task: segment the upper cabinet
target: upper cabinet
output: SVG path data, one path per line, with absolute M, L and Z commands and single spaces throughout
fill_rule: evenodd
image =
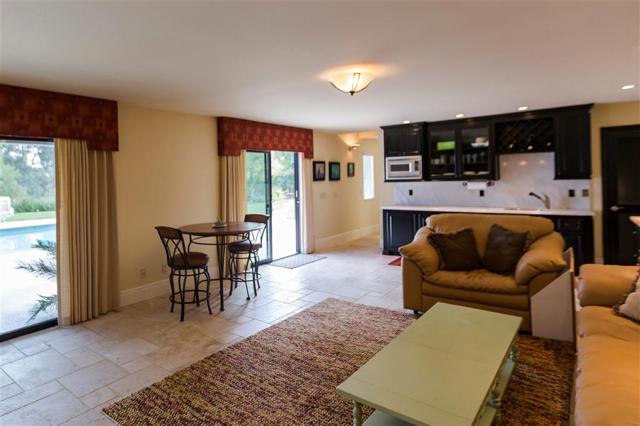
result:
M 384 134 L 384 146 L 385 156 L 399 156 L 422 155 L 424 148 L 424 123 L 412 123 L 410 124 L 388 126 L 383 126 Z
M 555 124 L 556 139 L 555 156 L 555 179 L 589 179 L 591 176 L 591 162 L 590 105 L 589 108 L 579 108 L 558 112 Z
M 498 178 L 498 170 L 496 166 L 496 157 L 492 134 L 491 121 L 466 120 L 428 126 L 428 178 L 432 180 L 468 180 L 477 179 L 494 180 Z

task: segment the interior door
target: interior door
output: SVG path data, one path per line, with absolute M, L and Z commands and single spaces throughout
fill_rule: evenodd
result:
M 603 128 L 601 132 L 602 174 L 603 196 L 604 253 L 605 263 L 612 264 L 632 265 L 636 262 L 634 250 L 634 233 L 636 229 L 629 217 L 640 215 L 640 141 L 640 125 Z

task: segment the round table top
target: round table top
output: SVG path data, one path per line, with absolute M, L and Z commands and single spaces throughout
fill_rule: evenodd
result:
M 253 222 L 227 222 L 225 227 L 214 227 L 214 222 L 202 223 L 185 225 L 179 228 L 184 234 L 198 236 L 224 236 L 237 235 L 255 231 L 264 226 L 264 224 Z

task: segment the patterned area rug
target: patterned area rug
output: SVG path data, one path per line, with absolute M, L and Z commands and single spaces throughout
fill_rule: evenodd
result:
M 397 258 L 388 263 L 388 265 L 397 266 L 401 266 L 402 264 L 402 258 L 400 257 Z
M 351 424 L 351 403 L 338 396 L 335 388 L 415 320 L 400 312 L 329 299 L 230 347 L 214 354 L 163 380 L 105 408 L 104 412 L 123 426 L 160 425 L 346 425 Z M 568 425 L 573 362 L 573 344 L 520 336 L 520 359 L 502 405 L 502 425 Z M 366 409 L 365 418 L 372 412 Z
M 298 254 L 290 256 L 271 262 L 270 265 L 272 266 L 276 266 L 285 268 L 290 269 L 294 269 L 301 266 L 321 260 L 326 258 L 323 256 L 312 255 L 306 254 Z

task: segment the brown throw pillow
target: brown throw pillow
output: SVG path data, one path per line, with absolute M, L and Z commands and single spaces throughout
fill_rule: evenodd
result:
M 451 271 L 470 270 L 479 269 L 482 264 L 481 259 L 478 253 L 474 235 L 472 229 L 464 229 L 455 233 L 446 234 L 444 233 L 433 233 L 428 236 L 428 241 L 437 251 L 440 256 L 441 262 L 441 269 Z
M 489 233 L 483 260 L 483 264 L 486 269 L 492 272 L 503 275 L 513 274 L 518 261 L 527 249 L 530 232 L 515 232 L 505 228 L 495 223 L 491 228 Z

